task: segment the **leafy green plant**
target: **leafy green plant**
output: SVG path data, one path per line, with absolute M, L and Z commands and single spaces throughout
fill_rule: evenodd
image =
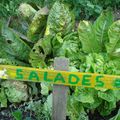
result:
M 48 2 L 42 1 L 41 7 L 49 4 L 49 13 L 44 14 L 43 9 L 37 5 L 29 4 L 23 4 L 27 6 L 28 14 L 18 14 L 18 18 L 20 16 L 24 18 L 19 20 L 19 24 L 15 25 L 14 22 L 14 18 L 10 24 L 11 25 L 7 25 L 6 22 L 0 21 L 0 36 L 1 34 L 0 43 L 1 48 L 0 55 L 0 64 L 20 65 L 25 66 L 29 66 L 37 68 L 49 69 L 53 70 L 53 59 L 56 57 L 65 57 L 69 58 L 70 62 L 70 71 L 84 72 L 99 73 L 103 74 L 120 75 L 120 67 L 117 65 L 120 64 L 119 51 L 120 47 L 119 43 L 120 39 L 119 32 L 120 34 L 120 20 L 114 22 L 114 18 L 111 9 L 104 10 L 99 17 L 94 22 L 83 20 L 82 19 L 76 28 L 76 14 L 81 14 L 81 18 L 89 19 L 94 14 L 98 13 L 104 8 L 98 6 L 104 1 L 95 0 L 96 2 L 92 0 L 81 0 L 69 1 L 59 0 Z M 110 115 L 113 110 L 116 109 L 116 104 L 120 99 L 120 91 L 116 91 L 96 88 L 94 89 L 78 87 L 70 87 L 71 92 L 69 96 L 68 103 L 67 114 L 71 120 L 88 120 L 88 114 L 91 110 L 94 114 L 96 110 L 103 116 Z M 34 111 L 38 119 L 51 119 L 51 96 L 53 96 L 48 94 L 52 91 L 51 85 L 42 83 L 41 85 L 31 83 L 26 85 L 25 83 L 6 81 L 1 82 L 1 94 L 0 99 L 1 105 L 6 106 L 8 100 L 13 103 L 25 101 L 29 98 L 33 99 L 32 94 L 38 97 L 36 94 L 43 96 L 46 96 L 37 101 L 29 103 L 28 109 Z M 22 13 L 22 12 L 19 6 L 18 12 Z M 6 100 L 4 104 L 2 97 Z M 110 5 L 109 1 L 106 5 Z M 91 13 L 87 14 L 88 10 Z M 28 90 L 30 95 L 28 97 Z M 88 9 L 85 5 L 89 6 Z M 98 1 L 100 4 L 97 5 Z M 18 19 L 16 17 L 16 22 Z

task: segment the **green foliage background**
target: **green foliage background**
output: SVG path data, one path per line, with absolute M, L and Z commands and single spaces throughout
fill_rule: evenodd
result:
M 113 8 L 111 9 L 115 10 L 120 8 L 119 4 L 120 6 L 120 0 L 59 0 L 62 1 L 67 2 L 71 7 L 71 9 L 75 12 L 76 18 L 77 19 L 89 19 L 93 18 L 91 19 L 98 17 L 98 16 L 101 12 L 102 10 L 107 8 L 108 7 Z M 46 6 L 51 7 L 55 1 L 58 1 L 56 0 L 1 0 L 0 3 L 0 16 L 3 17 L 8 17 L 12 15 L 16 15 L 17 13 L 16 8 L 20 5 L 18 4 L 26 2 L 28 3 L 38 5 L 42 7 L 42 6 Z

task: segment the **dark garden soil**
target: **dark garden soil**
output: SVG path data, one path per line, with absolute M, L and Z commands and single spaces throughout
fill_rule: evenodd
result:
M 12 112 L 13 112 L 19 109 L 20 110 L 22 111 L 22 117 L 23 115 L 22 120 L 39 120 L 37 119 L 36 119 L 35 115 L 33 111 L 27 110 L 25 109 L 26 105 L 24 104 L 16 105 L 10 104 L 12 105 L 8 105 L 10 106 L 6 108 L 2 108 L 0 111 L 0 120 L 15 120 L 13 116 L 12 117 Z M 112 112 L 109 116 L 104 117 L 100 115 L 96 110 L 94 113 L 94 114 L 90 112 L 88 113 L 89 119 L 90 120 L 108 120 L 117 114 L 118 110 L 120 107 L 120 103 L 118 103 L 117 106 L 117 108 L 113 111 Z M 68 120 L 69 120 L 68 116 L 67 119 Z
M 18 105 L 20 106 L 16 105 L 16 106 L 12 104 L 10 106 L 6 108 L 2 108 L 0 111 L 0 120 L 15 120 L 13 116 L 12 117 L 12 112 L 13 112 L 19 109 L 21 112 L 22 110 L 22 120 L 37 120 L 35 117 L 35 116 L 34 112 L 29 110 L 25 110 L 26 105 L 24 104 Z

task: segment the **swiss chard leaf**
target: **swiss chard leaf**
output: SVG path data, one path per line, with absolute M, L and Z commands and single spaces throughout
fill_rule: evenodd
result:
M 108 44 L 106 44 L 107 51 L 111 56 L 115 57 L 119 57 L 120 55 L 120 20 L 119 20 L 115 22 L 110 26 L 110 28 L 108 32 L 109 40 Z
M 79 38 L 82 44 L 82 48 L 85 53 L 90 53 L 97 52 L 95 53 L 101 52 L 101 47 L 99 41 L 97 41 L 95 31 L 93 26 L 90 22 L 86 21 L 81 21 L 79 24 L 78 30 L 79 36 Z
M 69 10 L 69 9 L 68 5 L 64 3 L 64 5 L 62 2 L 56 1 L 58 2 L 55 2 L 49 14 L 47 24 L 45 35 L 50 35 L 48 34 L 54 35 L 58 33 L 62 33 L 62 36 L 64 36 L 70 32 L 71 32 L 72 28 L 73 30 L 74 24 L 74 16 Z
M 93 25 L 95 30 L 96 36 L 97 41 L 99 42 L 101 47 L 102 51 L 105 51 L 105 43 L 108 42 L 109 38 L 108 37 L 108 30 L 110 26 L 113 22 L 114 20 L 113 19 L 113 15 L 111 11 L 109 10 L 105 10 L 107 11 L 103 11 L 102 13 L 97 19 L 94 23 L 94 25 Z
M 23 41 L 14 33 L 12 29 L 7 27 L 8 26 L 3 25 L 2 30 L 2 35 L 3 37 L 0 42 L 1 50 L 3 52 L 7 54 L 5 55 L 9 55 L 13 56 L 19 60 L 23 60 L 27 62 L 29 57 L 29 53 L 31 49 L 27 44 Z
M 51 54 L 51 42 L 52 36 L 48 36 L 44 37 L 43 39 L 41 39 L 35 44 L 30 53 L 30 57 L 29 61 L 33 67 L 39 67 L 37 68 L 41 67 L 42 68 L 47 67 L 45 60 L 46 60 L 47 55 Z
M 47 20 L 48 13 L 48 9 L 46 8 L 42 8 L 44 9 L 39 10 L 35 15 L 33 19 L 31 24 L 30 25 L 28 29 L 28 31 L 27 35 L 29 39 L 33 42 L 37 42 L 39 39 L 39 38 L 43 36 L 46 24 Z

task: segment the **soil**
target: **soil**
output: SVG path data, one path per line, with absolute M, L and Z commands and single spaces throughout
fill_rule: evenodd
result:
M 16 105 L 16 106 L 12 104 L 10 106 L 6 108 L 2 108 L 0 111 L 0 120 L 15 120 L 13 116 L 12 117 L 12 112 L 13 112 L 19 109 L 21 112 L 22 110 L 22 120 L 37 120 L 35 117 L 35 116 L 34 112 L 29 110 L 25 110 L 26 105 L 24 104 L 18 105 L 20 106 Z

